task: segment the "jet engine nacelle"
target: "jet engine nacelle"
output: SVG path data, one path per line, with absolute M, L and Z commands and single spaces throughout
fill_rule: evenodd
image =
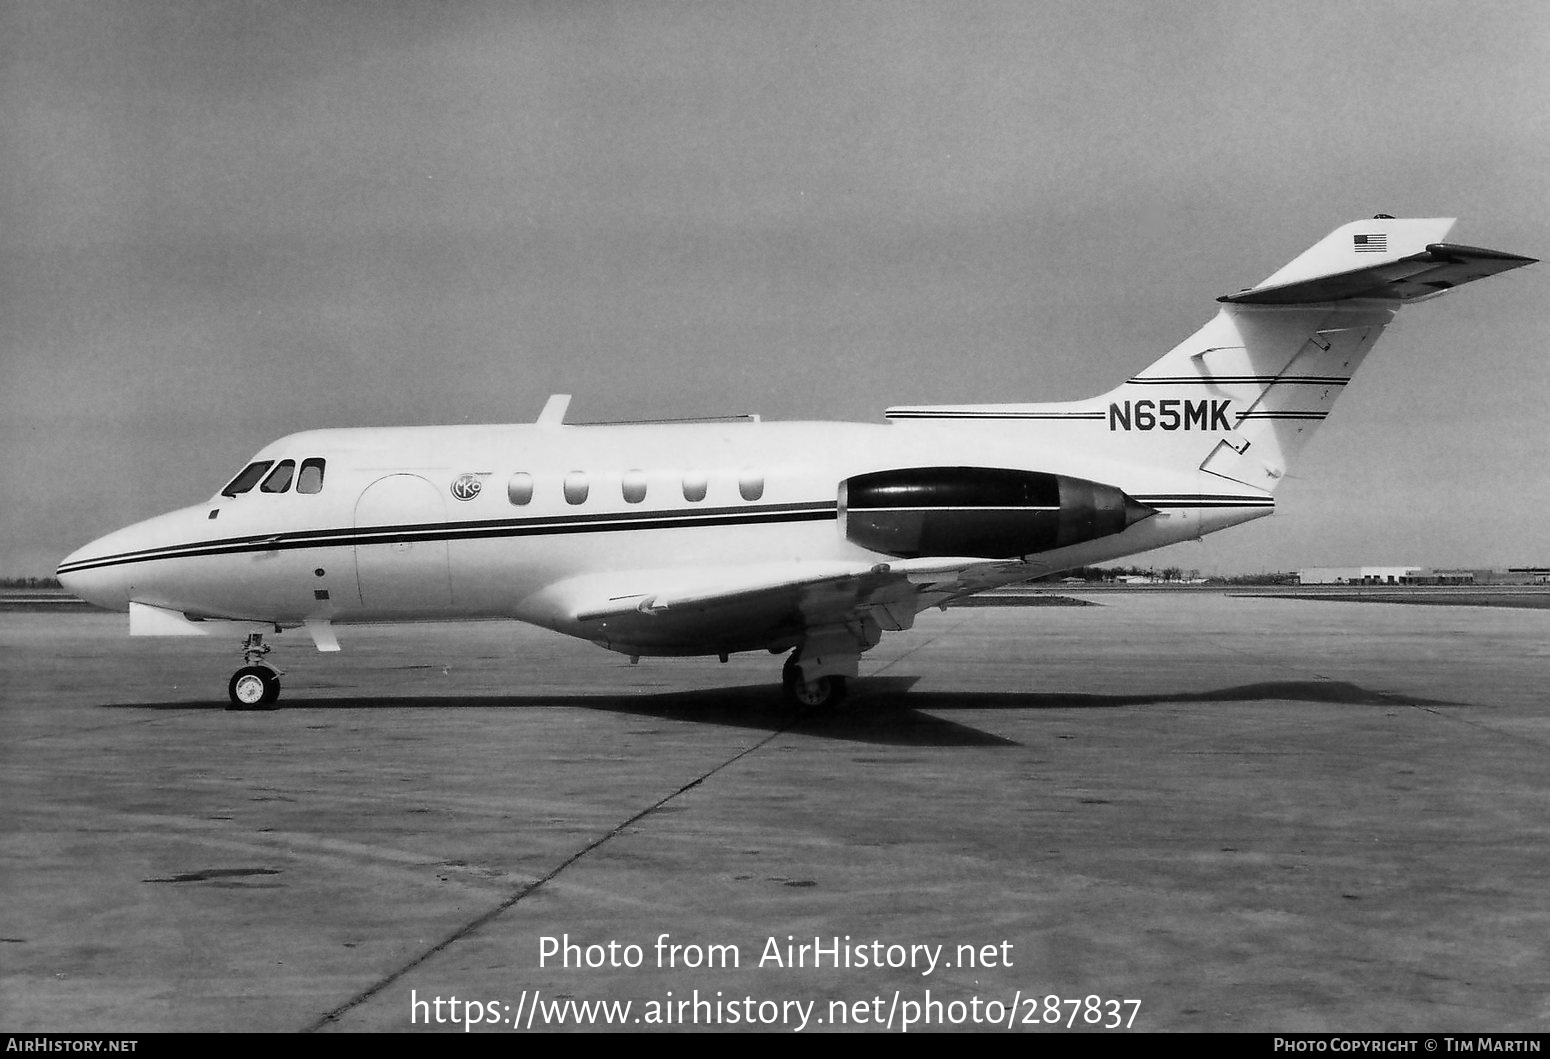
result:
M 1030 555 L 1111 535 L 1157 513 L 1113 486 L 1051 473 L 1001 468 L 963 467 L 919 467 L 881 471 L 854 476 L 840 483 L 838 503 L 840 524 L 847 539 L 864 548 L 902 558 L 941 556 L 1008 558 Z

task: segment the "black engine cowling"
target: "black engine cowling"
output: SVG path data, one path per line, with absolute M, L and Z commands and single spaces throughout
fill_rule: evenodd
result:
M 840 520 L 847 539 L 867 549 L 902 558 L 949 556 L 1011 558 L 1038 553 L 1111 535 L 1157 513 L 1113 486 L 1051 473 L 1001 468 L 961 467 L 924 467 L 881 471 L 854 476 L 841 483 L 839 493 Z

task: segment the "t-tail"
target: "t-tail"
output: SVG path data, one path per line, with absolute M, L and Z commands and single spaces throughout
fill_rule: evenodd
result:
M 896 420 L 959 420 L 1001 424 L 1006 431 L 1036 423 L 1061 424 L 1060 433 L 1090 456 L 1120 464 L 1198 473 L 1228 489 L 1241 485 L 1269 496 L 1324 418 L 1401 305 L 1441 295 L 1455 286 L 1535 262 L 1533 258 L 1443 242 L 1454 220 L 1378 217 L 1342 226 L 1256 286 L 1218 298 L 1222 308 L 1212 320 L 1149 367 L 1107 394 L 1077 402 L 890 408 L 886 414 Z

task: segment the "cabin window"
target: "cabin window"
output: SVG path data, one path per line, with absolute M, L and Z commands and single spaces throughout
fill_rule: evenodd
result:
M 231 497 L 250 491 L 269 468 L 273 465 L 273 461 L 261 461 L 252 463 L 245 468 L 221 491 L 221 495 Z
M 289 489 L 295 470 L 295 462 L 291 460 L 282 460 L 265 479 L 260 487 L 260 491 L 266 493 L 283 493 Z
M 762 474 L 754 471 L 744 471 L 739 478 L 739 493 L 745 501 L 757 501 L 762 497 L 764 489 L 764 479 Z
M 683 494 L 685 499 L 691 502 L 700 502 L 704 500 L 707 494 L 708 486 L 708 480 L 704 472 L 686 472 L 683 478 Z
M 641 503 L 645 499 L 647 492 L 647 480 L 644 472 L 639 470 L 631 470 L 624 473 L 621 483 L 621 489 L 624 501 L 631 504 Z
M 568 504 L 577 505 L 584 503 L 588 497 L 589 489 L 589 482 L 585 472 L 573 471 L 566 475 L 563 484 L 563 493 Z
M 534 480 L 531 474 L 524 472 L 515 472 L 509 479 L 507 488 L 508 500 L 512 505 L 520 506 L 529 504 L 532 499 L 534 488 Z
M 321 458 L 310 458 L 303 461 L 296 483 L 296 489 L 297 493 L 312 494 L 320 492 L 323 486 L 325 467 L 325 460 Z

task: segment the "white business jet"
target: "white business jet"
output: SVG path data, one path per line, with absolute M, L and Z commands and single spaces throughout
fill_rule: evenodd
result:
M 72 553 L 57 570 L 63 585 L 92 604 L 129 612 L 130 635 L 243 634 L 244 664 L 228 689 L 236 708 L 271 708 L 279 694 L 279 671 L 267 662 L 264 635 L 302 627 L 320 651 L 338 651 L 337 625 L 502 618 L 531 622 L 631 656 L 790 652 L 783 674 L 787 697 L 807 706 L 834 703 L 882 633 L 911 628 L 919 612 L 979 591 L 1200 537 L 1272 513 L 1276 487 L 1399 307 L 1535 259 L 1443 242 L 1453 220 L 1379 217 L 1344 225 L 1258 285 L 1221 298 L 1217 316 L 1184 342 L 1108 394 L 1067 403 L 892 407 L 885 423 L 763 423 L 756 419 L 573 426 L 564 422 L 568 396 L 552 397 L 534 424 L 316 430 L 270 443 L 208 501 L 120 529 Z

